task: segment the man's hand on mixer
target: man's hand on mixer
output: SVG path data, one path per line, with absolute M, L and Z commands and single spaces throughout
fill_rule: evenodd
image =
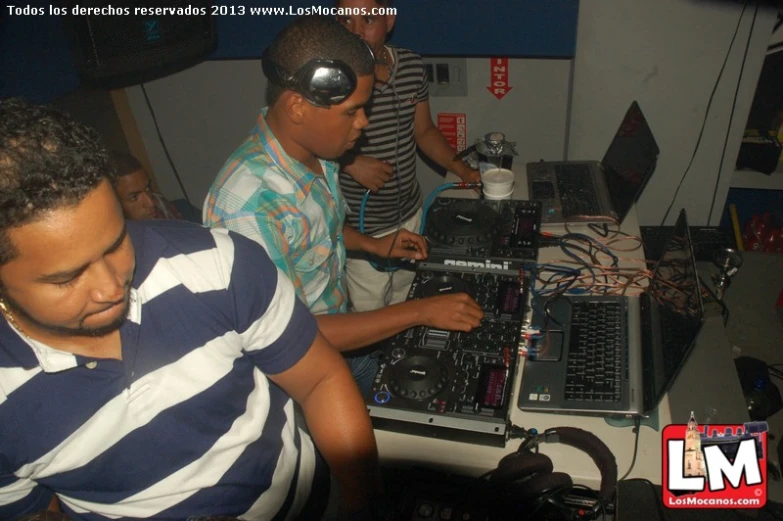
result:
M 370 253 L 383 258 L 392 258 L 411 259 L 415 261 L 426 259 L 427 255 L 427 250 L 426 239 L 422 236 L 401 228 L 398 232 L 389 234 L 383 237 L 374 239 Z
M 468 332 L 480 325 L 484 312 L 477 302 L 466 293 L 452 293 L 413 301 L 420 305 L 424 324 L 433 328 L 447 330 L 452 330 Z

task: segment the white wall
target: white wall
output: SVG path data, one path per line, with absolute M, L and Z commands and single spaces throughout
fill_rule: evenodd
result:
M 621 1 L 580 1 L 568 159 L 602 157 L 631 100 L 638 100 L 661 150 L 657 167 L 637 206 L 640 224 L 659 225 L 691 159 L 708 106 L 708 102 L 725 58 L 729 56 L 709 111 L 703 136 L 693 164 L 689 170 L 666 222 L 672 225 L 681 207 L 685 207 L 691 224 L 707 225 L 725 142 L 726 150 L 720 175 L 716 200 L 709 224 L 719 223 L 735 164 L 740 143 L 775 18 L 775 11 L 760 9 L 756 17 L 730 129 L 729 122 L 754 12 L 754 3 L 750 2 L 741 20 L 742 2 L 694 0 L 625 0 Z M 729 46 L 739 21 L 739 30 L 729 53 Z
M 773 32 L 769 43 L 770 46 L 778 44 L 783 43 L 783 26 L 782 26 L 777 29 L 777 30 Z
M 433 119 L 437 124 L 437 113 L 466 113 L 468 145 L 490 132 L 503 132 L 508 140 L 516 143 L 515 150 L 519 155 L 514 158 L 512 168 L 523 168 L 527 161 L 537 161 L 541 158 L 559 160 L 564 158 L 568 103 L 568 93 L 571 60 L 537 60 L 509 59 L 509 85 L 513 88 L 499 101 L 487 90 L 490 74 L 490 60 L 486 58 L 468 58 L 468 97 L 431 97 L 430 104 Z M 443 178 L 434 174 L 431 168 L 419 157 L 417 171 L 425 196 L 443 182 Z
M 263 107 L 266 82 L 258 60 L 206 62 L 180 73 L 146 84 L 145 88 L 168 150 L 192 202 L 200 207 L 212 182 L 226 159 L 252 129 L 259 110 Z M 510 60 L 509 83 L 513 88 L 502 100 L 497 100 L 487 89 L 490 79 L 489 58 L 471 58 L 467 60 L 468 97 L 432 97 L 430 101 L 433 120 L 437 121 L 437 112 L 466 113 L 468 144 L 490 131 L 505 131 L 508 140 L 518 142 L 516 164 L 546 158 L 561 159 L 564 154 L 570 60 Z M 172 198 L 181 197 L 181 193 L 158 137 L 141 86 L 127 89 L 130 102 L 143 137 L 157 179 L 164 194 Z M 425 195 L 444 181 L 419 158 L 417 169 Z
M 466 112 L 469 143 L 489 131 L 504 131 L 509 140 L 518 142 L 515 166 L 540 159 L 562 159 L 566 154 L 570 159 L 602 157 L 629 103 L 638 100 L 650 123 L 661 150 L 657 169 L 638 206 L 640 224 L 659 224 L 692 155 L 711 93 L 743 7 L 732 0 L 581 0 L 575 60 L 510 59 L 510 93 L 499 102 L 485 89 L 489 82 L 489 59 L 468 58 L 468 96 L 431 98 L 433 117 L 439 112 Z M 259 109 L 264 105 L 264 80 L 258 60 L 206 62 L 186 71 L 145 85 L 170 153 L 193 203 L 200 207 L 209 186 L 227 157 L 251 129 Z M 745 13 L 711 108 L 699 151 L 666 222 L 673 222 L 681 205 L 686 207 L 692 224 L 706 224 L 730 118 L 732 103 L 753 14 L 752 3 Z M 732 121 L 711 224 L 719 221 L 756 84 L 775 19 L 775 12 L 763 9 L 758 12 Z M 140 87 L 128 88 L 128 95 L 161 188 L 169 198 L 182 196 L 161 146 Z M 419 160 L 419 177 L 426 194 L 443 181 Z
M 192 203 L 200 208 L 210 185 L 226 159 L 247 135 L 254 125 L 259 109 L 263 107 L 265 85 L 259 61 L 208 61 L 177 74 L 144 85 L 165 143 Z M 141 87 L 127 88 L 128 97 L 143 138 L 157 180 L 164 195 L 173 199 L 183 197 L 159 139 Z

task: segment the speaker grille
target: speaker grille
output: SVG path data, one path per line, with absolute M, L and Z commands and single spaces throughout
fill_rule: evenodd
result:
M 67 16 L 67 22 L 76 64 L 83 81 L 95 86 L 117 88 L 156 79 L 194 65 L 204 59 L 215 50 L 217 44 L 215 20 L 211 13 L 211 1 L 189 1 L 169 0 L 165 2 L 147 2 L 143 4 L 134 2 L 112 3 L 113 8 L 130 8 L 130 15 L 107 15 Z M 167 14 L 163 15 L 134 15 L 134 8 L 138 6 L 148 8 L 162 7 L 187 9 L 204 14 L 188 15 Z M 79 2 L 81 7 L 90 7 L 100 3 L 95 1 Z
M 147 17 L 130 17 L 124 18 L 114 17 L 110 20 L 105 20 L 98 17 L 90 17 L 87 22 L 95 51 L 94 59 L 97 64 L 109 63 L 119 60 L 133 61 L 159 57 L 161 54 L 181 52 L 194 42 L 211 39 L 209 17 L 161 17 L 154 19 Z M 123 38 L 118 38 L 117 34 L 122 34 Z

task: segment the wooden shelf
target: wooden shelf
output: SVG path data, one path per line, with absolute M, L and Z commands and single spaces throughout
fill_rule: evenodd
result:
M 779 165 L 776 171 L 770 174 L 766 174 L 750 170 L 735 170 L 732 176 L 730 188 L 741 188 L 771 190 L 783 190 L 783 166 Z

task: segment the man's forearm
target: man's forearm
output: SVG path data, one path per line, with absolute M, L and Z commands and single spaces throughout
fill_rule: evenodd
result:
M 360 233 L 359 231 L 348 225 L 345 225 L 343 229 L 343 240 L 346 249 L 350 251 L 364 251 L 370 253 L 371 245 L 374 239 Z
M 351 166 L 356 159 L 357 153 L 353 151 L 347 151 L 338 159 L 338 163 L 340 167 L 341 171 L 345 171 L 348 174 L 347 170 Z
M 431 126 L 419 136 L 416 139 L 418 146 L 426 156 L 444 168 L 458 175 L 460 175 L 467 167 L 462 161 L 453 159 L 456 153 L 437 127 Z
M 330 343 L 341 352 L 356 349 L 370 345 L 421 323 L 420 303 L 416 301 L 410 301 L 385 307 L 377 310 L 365 312 L 322 315 L 316 316 L 320 330 Z
M 325 376 L 301 404 L 311 436 L 328 464 L 333 475 L 338 482 L 345 510 L 349 512 L 361 510 L 366 507 L 380 494 L 382 489 L 376 442 L 365 404 L 346 365 L 342 364 L 340 368 Z
M 53 494 L 48 506 L 46 510 L 41 511 L 21 517 L 15 519 L 17 521 L 71 521 L 71 518 L 61 512 L 59 501 L 56 495 Z

